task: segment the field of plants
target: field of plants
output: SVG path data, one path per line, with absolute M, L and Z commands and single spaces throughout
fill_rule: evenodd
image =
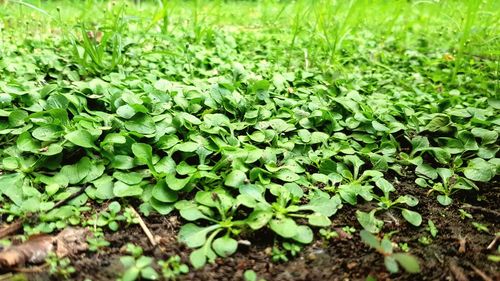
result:
M 254 280 L 500 280 L 500 74 L 500 1 L 281 0 L 232 1 L 212 0 L 105 1 L 1 0 L 0 13 L 0 280 Z

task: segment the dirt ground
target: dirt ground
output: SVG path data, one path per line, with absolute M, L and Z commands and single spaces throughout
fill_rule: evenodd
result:
M 439 232 L 429 245 L 424 245 L 418 241 L 419 237 L 430 236 L 425 227 L 416 228 L 405 222 L 398 212 L 380 215 L 386 221 L 383 234 L 398 230 L 392 237 L 392 241 L 398 243 L 407 243 L 412 254 L 419 257 L 422 273 L 412 275 L 405 273 L 389 275 L 385 269 L 382 256 L 361 242 L 358 231 L 352 236 L 340 230 L 344 225 L 354 226 L 357 230 L 361 229 L 355 218 L 355 208 L 345 205 L 333 218 L 332 229 L 336 229 L 340 234 L 340 238 L 327 241 L 320 237 L 313 244 L 305 246 L 298 256 L 285 263 L 273 263 L 269 254 L 275 240 L 269 232 L 263 231 L 241 238 L 252 242 L 251 246 L 240 245 L 237 253 L 230 258 L 218 258 L 215 263 L 198 270 L 191 269 L 189 273 L 180 277 L 179 280 L 243 280 L 243 272 L 248 269 L 253 269 L 261 279 L 278 281 L 293 280 L 365 280 L 369 275 L 379 280 L 500 280 L 500 264 L 487 260 L 487 256 L 495 251 L 486 249 L 494 237 L 494 233 L 499 230 L 500 217 L 498 216 L 500 199 L 500 185 L 498 179 L 486 185 L 481 186 L 479 193 L 473 192 L 475 198 L 467 197 L 467 193 L 455 194 L 453 204 L 447 207 L 439 205 L 433 194 L 428 195 L 427 190 L 415 185 L 412 177 L 394 179 L 394 185 L 399 193 L 415 195 L 419 200 L 418 210 L 424 219 L 423 226 L 430 218 L 435 224 Z M 124 245 L 130 241 L 143 247 L 146 255 L 161 259 L 178 254 L 186 264 L 191 250 L 177 242 L 176 235 L 180 225 L 179 217 L 175 215 L 163 216 L 153 215 L 144 219 L 152 232 L 161 239 L 159 246 L 153 248 L 138 225 L 120 229 L 117 233 L 108 233 L 106 238 L 112 245 L 96 253 L 89 252 L 70 257 L 77 273 L 70 280 L 115 280 L 123 270 L 119 260 L 120 255 L 124 255 Z M 490 233 L 480 232 L 471 224 L 474 220 L 488 226 Z M 28 280 L 55 280 L 44 274 L 28 275 Z M 473 219 L 460 219 L 460 207 L 473 215 Z M 371 202 L 360 207 L 369 210 Z

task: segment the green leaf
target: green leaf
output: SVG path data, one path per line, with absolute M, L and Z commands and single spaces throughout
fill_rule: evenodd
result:
M 308 244 L 312 242 L 313 238 L 313 233 L 311 229 L 307 226 L 303 225 L 298 225 L 296 229 L 296 234 L 291 238 L 296 241 L 304 244 Z
M 321 132 L 313 132 L 310 137 L 310 144 L 322 143 L 326 142 L 329 138 L 330 137 L 328 134 Z
M 392 256 L 394 255 L 389 255 L 391 256 L 385 256 L 384 259 L 384 263 L 386 267 L 387 270 L 391 273 L 395 273 L 399 272 L 399 268 L 396 259 Z
M 153 188 L 152 192 L 152 196 L 157 200 L 161 202 L 168 203 L 176 202 L 178 198 L 178 196 L 176 192 L 169 189 L 164 181 L 159 181 Z
M 147 135 L 154 134 L 156 130 L 155 124 L 153 120 L 150 116 L 145 114 L 139 113 L 132 118 L 125 122 L 125 127 L 127 130 L 135 132 L 140 134 Z
M 46 125 L 38 127 L 32 132 L 32 136 L 37 139 L 43 141 L 53 141 L 57 140 L 61 136 L 62 132 L 60 127 L 55 125 Z
M 430 234 L 431 232 L 432 237 L 436 237 L 438 232 L 438 230 L 436 226 L 435 225 L 432 220 L 428 219 L 428 227 Z
M 420 151 L 424 151 L 428 149 L 429 149 L 430 145 L 429 141 L 427 137 L 415 136 L 411 141 L 411 142 L 413 149 L 412 153 L 418 152 Z
M 441 205 L 446 206 L 450 205 L 452 203 L 452 199 L 448 196 L 444 195 L 438 195 L 437 198 L 437 200 Z
M 40 148 L 40 146 L 39 142 L 34 140 L 28 132 L 24 132 L 17 137 L 16 144 L 17 148 L 21 151 L 30 152 L 38 152 Z
M 396 253 L 392 255 L 393 258 L 397 260 L 397 261 L 407 272 L 412 273 L 418 273 L 421 271 L 420 266 L 418 260 L 414 257 L 408 254 L 402 253 Z
M 327 227 L 331 225 L 331 222 L 329 218 L 328 217 L 318 213 L 314 213 L 316 214 L 309 215 L 308 218 L 308 223 L 311 225 L 321 227 Z
M 141 277 L 148 280 L 155 280 L 159 279 L 160 276 L 158 274 L 154 269 L 154 268 L 148 266 L 148 267 L 143 268 L 141 271 Z
M 420 226 L 422 221 L 422 218 L 420 214 L 414 211 L 413 211 L 406 209 L 402 209 L 402 214 L 405 219 L 413 225 L 416 226 Z
M 136 267 L 132 266 L 134 267 L 128 267 L 128 268 L 123 275 L 122 278 L 123 281 L 134 281 L 138 278 L 140 273 L 140 269 Z M 121 259 L 125 258 L 127 257 L 121 257 Z M 122 262 L 123 264 L 123 261 Z
M 379 187 L 382 191 L 384 194 L 384 196 L 388 198 L 389 197 L 389 193 L 395 191 L 395 189 L 392 184 L 383 178 L 378 178 L 380 179 L 377 179 L 375 183 L 376 183 L 377 187 Z
M 361 240 L 366 244 L 371 247 L 375 249 L 381 249 L 381 246 L 379 241 L 376 237 L 376 236 L 369 232 L 365 230 L 361 230 L 360 233 Z
M 494 171 L 488 162 L 483 159 L 479 158 L 474 158 L 468 162 L 468 166 L 464 169 L 464 175 L 469 179 L 475 181 L 484 182 L 488 182 L 495 176 L 495 172 Z
M 292 182 L 296 181 L 300 179 L 300 176 L 297 174 L 288 169 L 282 169 L 273 176 L 285 182 Z
M 179 235 L 179 242 L 184 243 L 191 248 L 196 248 L 201 246 L 205 244 L 207 233 L 208 233 L 220 227 L 219 225 L 214 225 L 206 227 L 200 227 L 192 223 L 187 223 L 180 228 Z
M 202 268 L 206 263 L 207 259 L 203 248 L 202 248 L 192 252 L 190 255 L 190 261 L 194 268 L 199 269 L 197 268 Z
M 256 275 L 255 271 L 251 270 L 246 270 L 243 275 L 244 279 L 244 281 L 257 281 L 257 273 Z
M 92 168 L 92 164 L 89 158 L 87 157 L 83 157 L 80 161 L 75 164 L 63 166 L 60 171 L 61 174 L 65 175 L 67 179 L 68 179 L 70 184 L 76 184 L 82 182 L 89 174 Z
M 28 114 L 26 111 L 17 109 L 19 110 L 14 110 L 10 113 L 8 117 L 9 125 L 12 127 L 16 127 L 21 126 L 25 124 L 25 120 L 28 116 Z
M 201 219 L 208 219 L 208 217 L 201 212 L 196 206 L 190 206 L 192 207 L 184 208 L 180 209 L 180 215 L 185 219 L 189 221 L 193 221 Z
M 167 185 L 171 190 L 178 191 L 182 189 L 190 182 L 191 178 L 192 177 L 188 177 L 180 179 L 176 178 L 174 174 L 167 174 L 165 178 L 165 181 Z
M 142 194 L 143 190 L 139 185 L 129 185 L 120 181 L 119 181 L 114 184 L 113 190 L 113 194 L 118 197 L 124 197 L 139 196 Z
M 12 202 L 18 206 L 22 205 L 23 199 L 23 191 L 22 191 L 24 175 L 20 173 L 14 173 L 10 174 L 0 175 L 0 195 L 2 194 L 8 197 Z
M 174 150 L 176 150 L 184 152 L 193 152 L 197 150 L 200 146 L 198 143 L 194 142 L 183 142 L 185 143 L 180 143 L 174 146 Z
M 115 197 L 113 190 L 114 186 L 112 177 L 108 176 L 104 176 L 100 178 L 94 181 L 93 180 L 93 184 L 96 188 L 97 189 L 95 195 L 98 199 L 106 200 L 107 199 L 111 199 Z
M 254 210 L 248 217 L 245 221 L 250 227 L 251 228 L 255 230 L 259 229 L 265 226 L 269 222 L 273 215 L 273 213 L 269 211 Z
M 166 215 L 173 211 L 174 209 L 174 204 L 172 203 L 166 203 L 156 200 L 154 197 L 150 199 L 150 206 L 160 214 L 162 215 Z
M 436 169 L 432 168 L 433 167 L 428 164 L 421 164 L 416 167 L 416 173 L 419 174 L 423 175 L 431 179 L 436 179 L 438 176 Z
M 117 171 L 113 173 L 113 177 L 118 180 L 128 184 L 131 185 L 139 184 L 143 179 L 143 175 L 141 173 L 133 172 L 129 172 L 127 173 L 119 171 Z
M 226 176 L 224 183 L 227 186 L 234 187 L 232 188 L 237 188 L 244 184 L 247 179 L 246 174 L 242 171 L 238 170 L 234 170 Z
M 281 236 L 285 238 L 291 238 L 297 235 L 298 229 L 297 230 L 298 227 L 294 220 L 289 218 L 283 218 L 281 219 L 274 219 L 270 220 L 269 225 L 270 228 L 276 233 Z
M 376 209 L 373 210 L 369 212 L 371 213 L 366 213 L 359 210 L 356 211 L 356 215 L 357 219 L 360 224 L 365 230 L 370 232 L 373 233 L 378 233 L 381 229 L 383 225 L 383 221 L 379 220 L 375 216 Z
M 322 197 L 316 196 L 318 197 L 313 197 L 308 204 L 301 206 L 299 206 L 299 209 L 304 210 L 311 210 L 327 217 L 329 217 L 335 214 L 339 208 L 343 207 L 342 206 L 340 198 L 337 196 L 335 196 L 331 198 Z
M 149 144 L 141 143 L 134 143 L 132 146 L 132 151 L 136 158 L 140 160 L 142 162 L 146 164 L 153 174 L 156 174 L 156 171 L 153 165 L 152 160 L 152 148 Z
M 72 143 L 78 146 L 86 148 L 92 148 L 99 149 L 95 146 L 93 137 L 88 131 L 82 130 L 76 130 L 65 135 L 64 138 L 71 142 Z
M 496 142 L 498 137 L 498 133 L 497 132 L 493 130 L 489 130 L 481 128 L 476 127 L 472 129 L 471 132 L 474 136 L 482 139 L 482 144 L 492 144 Z
M 212 246 L 214 250 L 219 256 L 223 257 L 227 257 L 235 253 L 237 249 L 238 245 L 238 243 L 236 240 L 226 236 L 213 240 Z
M 133 117 L 136 113 L 136 112 L 130 105 L 126 104 L 127 105 L 123 105 L 117 108 L 117 112 L 116 110 L 117 115 L 125 119 L 129 119 Z
M 435 132 L 445 127 L 449 124 L 450 124 L 450 118 L 448 115 L 442 114 L 435 114 L 435 115 L 431 121 L 426 125 L 425 129 L 432 132 Z

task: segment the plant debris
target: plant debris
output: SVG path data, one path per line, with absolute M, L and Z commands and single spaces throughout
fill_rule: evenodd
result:
M 15 245 L 7 248 L 0 252 L 0 269 L 6 269 L 25 266 L 27 264 L 36 264 L 44 262 L 50 252 L 55 252 L 58 257 L 63 257 L 87 250 L 88 246 L 86 240 L 89 235 L 89 230 L 82 228 L 67 228 L 55 236 L 47 235 L 36 235 L 31 237 L 25 242 L 19 245 Z

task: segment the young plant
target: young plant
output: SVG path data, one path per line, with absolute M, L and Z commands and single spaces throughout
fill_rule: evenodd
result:
M 131 254 L 130 256 L 124 256 L 120 257 L 120 261 L 126 270 L 125 271 L 119 281 L 131 281 L 143 279 L 150 280 L 155 280 L 159 278 L 158 274 L 152 266 L 153 262 L 153 258 L 145 256 L 143 256 L 143 252 L 142 248 L 129 243 L 127 246 L 127 252 Z
M 405 269 L 408 273 L 416 273 L 420 272 L 420 266 L 418 260 L 413 256 L 409 254 L 405 253 L 394 253 L 392 243 L 389 239 L 385 237 L 381 240 L 371 233 L 365 230 L 360 230 L 360 236 L 363 242 L 384 256 L 384 263 L 387 270 L 391 273 L 395 273 L 399 272 L 399 268 L 398 264 Z
M 159 265 L 161 269 L 162 275 L 166 280 L 175 280 L 176 278 L 182 274 L 187 274 L 189 271 L 189 267 L 185 264 L 181 262 L 181 258 L 177 255 L 168 258 L 168 260 L 164 261 L 159 261 L 158 264 Z
M 238 242 L 230 236 L 239 234 L 245 225 L 245 221 L 234 219 L 237 209 L 237 200 L 230 196 L 228 192 L 221 188 L 210 191 L 198 191 L 193 201 L 179 201 L 175 205 L 183 218 L 189 221 L 206 221 L 210 225 L 201 227 L 193 223 L 188 223 L 182 226 L 179 233 L 179 241 L 186 244 L 191 248 L 198 248 L 190 254 L 190 261 L 195 268 L 199 268 L 205 265 L 206 261 L 213 262 L 217 256 L 226 257 L 231 255 L 237 250 Z M 218 237 L 220 233 L 222 236 Z
M 109 205 L 107 209 L 109 211 L 103 211 L 97 216 L 98 217 L 93 219 L 88 222 L 89 225 L 95 225 L 100 227 L 107 226 L 110 230 L 115 231 L 117 231 L 119 227 L 119 223 L 120 221 L 124 221 L 125 219 L 124 215 L 119 214 L 121 210 L 121 206 L 118 202 L 114 201 L 109 204 Z
M 371 201 L 373 198 L 373 193 L 372 191 L 373 187 L 372 183 L 383 176 L 381 172 L 374 170 L 365 170 L 360 175 L 361 167 L 366 163 L 355 155 L 348 155 L 342 158 L 346 164 L 342 163 L 336 163 L 330 160 L 323 163 L 320 167 L 321 173 L 327 173 L 331 181 L 335 184 L 340 184 L 336 187 L 334 186 L 326 188 L 327 190 L 338 193 L 344 201 L 352 205 L 356 205 L 358 195 L 367 201 Z M 352 168 L 352 172 L 349 168 L 350 165 Z
M 324 228 L 323 228 L 319 230 L 319 234 L 326 240 L 329 240 L 340 237 L 339 236 L 339 235 L 336 231 Z
M 331 223 L 329 219 L 341 206 L 341 199 L 337 196 L 331 197 L 324 192 L 319 191 L 315 192 L 310 195 L 309 203 L 300 206 L 298 203 L 302 196 L 302 190 L 295 184 L 287 184 L 283 186 L 277 185 L 271 185 L 270 192 L 276 197 L 276 201 L 272 203 L 268 203 L 264 196 L 266 189 L 258 185 L 247 185 L 240 188 L 240 194 L 237 198 L 241 204 L 254 210 L 245 221 L 251 229 L 257 230 L 267 225 L 272 230 L 277 234 L 284 238 L 291 239 L 304 244 L 310 243 L 314 237 L 311 228 L 306 225 L 298 225 L 294 219 L 301 218 L 307 219 L 310 225 L 323 227 L 330 226 Z
M 71 265 L 71 261 L 67 258 L 60 258 L 54 253 L 49 253 L 46 260 L 49 266 L 49 271 L 50 275 L 56 276 L 62 278 L 66 280 L 69 280 L 72 275 L 76 272 L 76 269 L 72 266 Z
M 109 246 L 110 244 L 104 237 L 104 233 L 103 233 L 101 228 L 98 228 L 97 230 L 93 232 L 92 236 L 88 237 L 87 241 L 89 245 L 89 250 L 94 252 L 98 251 L 102 248 Z
M 388 211 L 392 208 L 399 208 L 403 217 L 410 223 L 415 226 L 420 226 L 422 219 L 421 215 L 417 212 L 399 206 L 405 204 L 410 207 L 414 207 L 418 204 L 418 200 L 410 195 L 405 195 L 399 196 L 396 200 L 392 200 L 390 196 L 391 192 L 396 191 L 392 184 L 383 178 L 380 178 L 375 181 L 376 186 L 383 192 L 383 196 L 374 195 L 375 200 L 379 202 L 377 208 L 373 209 L 368 213 L 363 212 L 359 210 L 356 211 L 356 216 L 359 223 L 368 231 L 374 233 L 379 232 L 383 225 L 383 222 L 375 217 L 375 214 L 380 211 Z

